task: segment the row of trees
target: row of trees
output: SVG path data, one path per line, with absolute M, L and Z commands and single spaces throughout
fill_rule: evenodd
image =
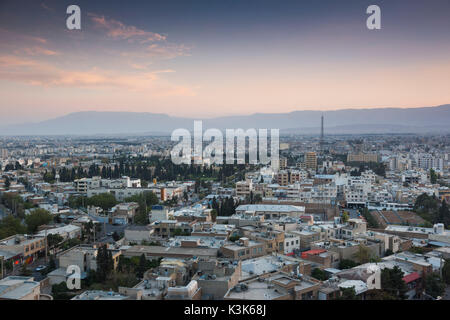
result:
M 0 239 L 1 239 L 17 234 L 22 234 L 29 233 L 31 234 L 36 232 L 39 226 L 46 224 L 53 221 L 53 215 L 47 211 L 43 209 L 34 209 L 30 214 L 26 216 L 24 220 L 25 224 L 23 224 L 20 218 L 15 217 L 11 215 L 4 217 L 0 222 Z
M 371 170 L 376 174 L 383 177 L 386 177 L 386 168 L 384 163 L 372 162 L 365 163 L 357 162 L 350 162 L 346 164 L 353 167 L 357 167 L 359 169 L 355 169 L 349 173 L 352 176 L 361 176 L 361 173 L 365 172 L 367 170 Z
M 210 208 L 215 210 L 215 211 L 218 216 L 230 216 L 236 213 L 236 209 L 239 204 L 234 201 L 233 197 L 223 198 L 219 200 L 218 200 L 214 197 L 209 206 Z
M 447 204 L 444 200 L 440 201 L 435 195 L 431 196 L 424 193 L 417 198 L 414 205 L 414 211 L 425 220 L 432 224 L 439 223 L 443 223 L 448 229 L 450 226 L 450 212 L 449 208 Z
M 191 165 L 184 164 L 176 165 L 169 159 L 163 159 L 156 157 L 138 160 L 120 159 L 119 164 L 111 165 L 106 164 L 101 167 L 96 164 L 92 164 L 87 170 L 80 166 L 75 168 L 69 169 L 65 167 L 58 170 L 54 169 L 44 172 L 44 181 L 51 183 L 55 181 L 57 173 L 61 182 L 71 182 L 77 179 L 96 176 L 100 176 L 103 178 L 117 179 L 123 176 L 129 176 L 133 178 L 138 178 L 144 181 L 151 181 L 155 178 L 162 181 L 183 180 L 193 180 L 201 178 L 210 178 L 215 180 L 224 181 L 228 178 L 245 169 L 245 164 L 225 164 L 217 168 L 213 166 Z

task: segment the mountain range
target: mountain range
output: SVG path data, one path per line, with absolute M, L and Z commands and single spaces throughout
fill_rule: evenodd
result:
M 156 113 L 118 112 L 105 112 L 89 111 L 72 113 L 59 117 L 39 122 L 11 125 L 0 127 L 0 135 L 133 135 L 170 134 L 174 129 L 183 128 L 193 131 L 193 120 L 203 120 L 203 130 L 210 128 L 215 128 L 223 130 L 227 128 L 257 128 L 278 128 L 282 134 L 320 134 L 320 128 L 321 116 L 324 115 L 324 122 L 325 134 L 359 134 L 382 133 L 450 133 L 450 104 L 432 107 L 410 108 L 344 109 L 332 111 L 295 111 L 287 113 L 257 113 L 249 115 L 226 116 L 207 119 L 198 119 L 172 116 Z

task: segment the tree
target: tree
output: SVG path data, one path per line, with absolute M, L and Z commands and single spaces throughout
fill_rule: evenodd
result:
M 96 271 L 97 280 L 101 282 L 105 281 L 113 269 L 113 264 L 111 252 L 108 250 L 106 245 L 102 245 L 98 250 L 97 257 L 97 273 Z
M 349 219 L 349 213 L 346 211 L 344 211 L 342 215 L 342 219 L 344 223 L 348 221 Z
M 50 248 L 56 246 L 56 245 L 61 243 L 64 240 L 62 236 L 58 234 L 48 234 L 47 237 L 48 248 L 49 246 Z
M 216 209 L 212 209 L 211 212 L 211 218 L 213 222 L 215 222 L 217 217 L 217 211 Z
M 430 180 L 431 184 L 436 184 L 437 180 L 437 178 L 438 178 L 436 173 L 434 169 L 432 167 L 430 170 Z
M 12 216 L 9 215 L 0 220 L 0 239 L 3 239 L 16 234 L 22 234 L 26 233 L 26 228 L 23 224 L 22 226 L 20 219 L 16 218 Z
M 87 198 L 87 204 L 89 205 L 96 206 L 101 208 L 105 211 L 107 211 L 117 204 L 117 202 L 114 195 L 110 193 L 104 193 L 96 195 L 95 195 L 91 197 Z
M 447 227 L 450 226 L 450 211 L 447 204 L 445 200 L 442 200 L 442 202 L 438 212 L 438 221 L 442 223 Z
M 8 190 L 10 186 L 10 182 L 9 177 L 6 177 L 5 180 L 4 185 L 6 190 Z
M 363 208 L 361 211 L 361 215 L 364 217 L 367 222 L 369 228 L 375 228 L 375 229 L 379 228 L 379 225 L 377 221 L 367 208 Z
M 35 233 L 37 230 L 39 226 L 46 224 L 53 220 L 53 216 L 47 210 L 38 208 L 34 210 L 28 215 L 25 218 L 25 223 L 27 224 L 28 232 L 31 233 Z
M 381 286 L 382 290 L 386 291 L 393 299 L 405 299 L 405 295 L 408 290 L 406 284 L 403 279 L 404 274 L 402 270 L 398 266 L 394 266 L 392 269 L 387 268 L 381 269 Z
M 31 269 L 30 271 L 27 267 L 27 265 L 28 264 L 24 263 L 21 268 L 20 273 L 21 276 L 31 276 L 32 274 Z
M 339 298 L 336 299 L 340 300 L 359 300 L 356 295 L 355 288 L 353 287 L 349 287 L 351 288 L 340 288 L 340 292 L 341 294 Z
M 327 277 L 326 273 L 322 270 L 318 268 L 312 269 L 311 276 L 318 280 L 323 281 L 327 280 L 328 277 Z
M 136 276 L 141 279 L 141 277 L 142 279 L 144 274 L 147 269 L 147 259 L 146 259 L 144 254 L 142 254 L 139 259 L 139 264 L 138 264 Z
M 112 235 L 113 240 L 116 241 L 120 240 L 121 238 L 121 236 L 116 232 L 118 231 L 114 231 Z
M 425 291 L 426 293 L 434 298 L 436 298 L 443 295 L 445 291 L 445 284 L 437 273 L 433 273 L 428 275 L 425 277 Z
M 360 244 L 357 251 L 353 256 L 356 261 L 360 264 L 368 263 L 371 259 L 372 257 L 371 252 L 369 248 L 361 244 Z
M 448 285 L 450 285 L 450 259 L 445 259 L 444 265 L 442 269 L 442 273 L 444 282 Z
M 354 267 L 357 266 L 357 263 L 352 260 L 346 259 L 344 259 L 340 261 L 339 265 L 339 269 L 349 269 Z

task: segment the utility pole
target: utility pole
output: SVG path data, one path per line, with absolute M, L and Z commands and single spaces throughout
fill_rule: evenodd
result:
M 0 256 L 1 262 L 1 279 L 3 279 L 4 271 L 4 257 L 2 256 Z
M 47 229 L 45 229 L 45 262 L 47 265 L 48 261 L 48 246 L 47 233 Z

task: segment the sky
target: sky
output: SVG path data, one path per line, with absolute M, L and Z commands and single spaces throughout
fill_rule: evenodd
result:
M 324 0 L 192 0 L 128 1 L 0 0 L 0 95 L 1 125 L 44 120 L 79 111 L 118 111 L 151 112 L 194 118 L 259 113 L 276 113 L 300 110 L 332 110 L 348 108 L 403 107 L 423 107 L 450 103 L 450 0 L 350 0 L 346 1 Z M 81 30 L 68 30 L 66 26 L 66 7 L 75 3 L 81 8 Z M 381 8 L 381 30 L 369 30 L 366 26 L 366 8 L 373 3 Z

